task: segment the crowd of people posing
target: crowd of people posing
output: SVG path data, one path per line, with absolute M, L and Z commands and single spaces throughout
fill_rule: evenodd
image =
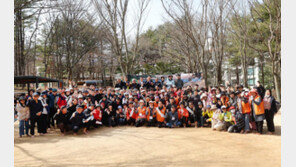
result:
M 144 81 L 143 77 L 138 80 L 133 79 L 131 83 L 126 80 L 118 80 L 115 87 L 97 88 L 93 85 L 89 86 L 84 86 L 80 90 L 75 86 L 65 89 L 59 89 L 49 88 L 41 92 L 40 90 L 35 91 L 31 90 L 29 94 L 20 97 L 16 102 L 15 109 L 17 112 L 19 123 L 19 133 L 20 137 L 25 135 L 34 137 L 36 124 L 39 135 L 44 135 L 52 128 L 58 127 L 63 135 L 70 131 L 77 135 L 80 129 L 86 135 L 90 129 L 102 126 L 112 127 L 126 125 L 140 127 L 142 126 L 175 128 L 178 127 L 210 127 L 214 130 L 238 133 L 248 133 L 253 132 L 259 134 L 263 134 L 263 121 L 266 120 L 268 133 L 274 133 L 275 129 L 273 119 L 274 115 L 277 111 L 276 100 L 272 95 L 270 90 L 266 90 L 258 83 L 253 89 L 248 89 L 240 85 L 234 87 L 221 85 L 215 87 L 203 88 L 199 88 L 198 84 L 185 87 L 179 74 L 176 81 L 171 77 L 152 80 L 150 76 Z

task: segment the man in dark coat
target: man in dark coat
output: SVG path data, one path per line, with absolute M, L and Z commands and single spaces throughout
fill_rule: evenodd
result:
M 40 123 L 43 124 L 40 121 L 40 117 L 42 113 L 43 109 L 43 106 L 40 100 L 38 100 L 39 96 L 38 92 L 33 94 L 33 99 L 28 100 L 27 105 L 29 107 L 30 113 L 30 134 L 31 134 L 33 138 L 34 136 L 35 125 L 37 122 L 37 126 L 38 132 L 41 136 L 42 130 L 40 124 Z
M 261 85 L 260 81 L 257 81 L 256 88 L 258 93 L 263 100 L 265 93 L 265 88 Z
M 85 114 L 83 112 L 83 107 L 82 105 L 78 105 L 76 110 L 72 115 L 70 119 L 70 121 L 72 124 L 72 129 L 74 133 L 74 135 L 77 135 L 78 130 L 83 127 L 83 121 L 85 118 Z
M 178 89 L 182 89 L 182 88 L 184 84 L 183 80 L 181 79 L 181 75 L 179 74 L 177 75 L 177 79 L 175 83 L 175 84 Z
M 57 124 L 62 134 L 65 135 L 66 131 L 70 130 L 70 123 L 69 118 L 70 120 L 71 114 L 67 110 L 66 106 L 62 106 L 64 107 L 61 107 L 61 109 L 59 109 L 57 113 L 54 115 L 54 119 L 58 120 L 57 121 Z

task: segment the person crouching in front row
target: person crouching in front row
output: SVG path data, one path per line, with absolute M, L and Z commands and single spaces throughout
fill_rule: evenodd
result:
M 94 127 L 96 128 L 102 125 L 102 113 L 103 111 L 101 106 L 100 105 L 96 105 L 96 107 L 92 112 L 92 113 L 94 117 L 94 122 L 95 120 Z
M 59 108 L 57 112 L 54 116 L 54 118 L 57 122 L 57 125 L 60 130 L 62 134 L 62 135 L 66 135 L 64 134 L 71 129 L 71 126 L 69 120 L 71 116 L 69 112 L 68 113 L 67 108 L 66 106 L 62 106 L 60 110 Z
M 170 111 L 166 113 L 166 126 L 170 128 L 179 127 L 181 126 L 181 122 L 178 119 L 178 113 L 175 105 L 172 105 Z
M 187 126 L 188 126 L 188 119 L 189 115 L 188 111 L 185 107 L 185 104 L 182 102 L 180 105 L 180 109 L 178 111 L 178 116 L 182 123 L 184 128 Z
M 93 113 L 94 108 L 94 104 L 89 104 L 88 108 L 83 111 L 84 115 L 85 115 L 85 119 L 83 120 L 84 124 L 84 128 L 83 131 L 86 135 L 87 134 L 89 129 L 90 129 L 91 126 L 94 126 L 96 121 L 95 120 L 92 111 Z
M 104 112 L 105 112 L 106 119 L 107 121 L 107 125 L 108 127 L 112 127 L 116 126 L 115 117 L 116 113 L 113 108 L 112 104 L 110 104 L 109 103 L 108 108 L 106 108 Z
M 125 116 L 126 116 L 121 105 L 119 106 L 118 107 L 118 108 L 116 112 L 116 116 L 117 124 L 120 125 L 125 125 L 126 121 Z
M 138 127 L 143 126 L 145 124 L 146 118 L 146 107 L 144 105 L 144 101 L 142 100 L 139 101 L 140 106 L 138 108 L 136 112 L 137 114 L 136 122 L 135 126 Z
M 153 126 L 155 126 L 156 118 L 156 111 L 154 107 L 154 101 L 149 101 L 149 107 L 146 108 L 147 124 L 148 127 Z
M 129 108 L 127 110 L 126 115 L 127 123 L 128 125 L 132 125 L 132 127 L 135 123 L 135 122 L 137 115 L 135 111 L 134 102 L 130 102 L 129 104 Z
M 79 130 L 79 129 L 84 127 L 83 120 L 86 118 L 84 112 L 83 114 L 83 110 L 84 106 L 80 105 L 78 105 L 76 110 L 72 115 L 70 119 L 70 120 L 72 124 L 72 129 L 74 133 L 74 135 L 78 135 L 77 134 Z
M 165 118 L 165 114 L 166 108 L 164 107 L 162 102 L 160 100 L 158 103 L 158 107 L 155 108 L 156 112 L 156 116 L 157 124 L 159 128 L 164 127 L 165 127 L 165 123 L 164 122 Z

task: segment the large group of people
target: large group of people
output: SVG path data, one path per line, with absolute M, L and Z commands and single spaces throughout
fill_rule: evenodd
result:
M 277 111 L 276 102 L 269 89 L 265 90 L 263 86 L 258 82 L 256 86 L 252 89 L 244 88 L 241 84 L 234 87 L 227 85 L 210 86 L 207 88 L 200 88 L 198 84 L 186 87 L 178 74 L 176 81 L 171 74 L 168 78 L 163 77 L 153 80 L 151 77 L 136 79 L 129 82 L 127 78 L 117 80 L 115 86 L 103 88 L 92 85 L 79 88 L 76 86 L 71 86 L 67 89 L 61 89 L 49 88 L 43 91 L 39 89 L 35 91 L 31 90 L 28 94 L 19 98 L 16 102 L 15 109 L 17 113 L 19 122 L 19 134 L 21 138 L 25 135 L 34 137 L 36 123 L 38 135 L 43 135 L 53 128 L 59 128 L 62 135 L 72 132 L 75 136 L 81 130 L 84 134 L 88 134 L 88 131 L 103 126 L 109 127 L 120 126 L 131 126 L 140 127 L 142 126 L 164 128 L 191 127 L 199 128 L 208 127 L 218 131 L 227 131 L 233 133 L 252 133 L 263 134 L 263 121 L 266 120 L 268 133 L 274 133 L 275 129 L 273 119 L 274 115 Z

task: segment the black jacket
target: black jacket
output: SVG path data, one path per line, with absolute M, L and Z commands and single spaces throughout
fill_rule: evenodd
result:
M 28 101 L 27 106 L 29 107 L 30 113 L 30 118 L 34 118 L 33 119 L 39 116 L 35 115 L 39 112 L 42 112 L 43 110 L 43 106 L 40 100 L 38 100 L 37 104 L 36 101 L 33 99 L 32 99 Z
M 90 117 L 92 115 L 90 115 L 92 111 L 91 110 L 87 108 L 87 110 L 86 108 L 83 112 L 86 118 Z
M 69 106 L 67 110 L 70 115 L 71 116 L 76 110 L 77 105 L 72 105 L 70 108 Z
M 77 111 L 74 112 L 75 116 L 74 118 L 73 115 L 71 116 L 70 120 L 74 127 L 75 126 L 81 126 L 83 123 L 83 119 L 85 119 L 86 118 L 84 113 L 83 112 L 79 114 Z
M 68 112 L 65 114 L 64 115 L 61 111 L 59 114 L 57 112 L 54 116 L 54 119 L 56 119 L 58 123 L 63 123 L 66 124 L 64 125 L 69 124 L 70 121 L 69 120 L 71 116 L 69 112 Z
M 176 111 L 173 113 L 170 111 L 166 113 L 166 120 L 167 122 L 172 124 L 175 125 L 176 125 L 176 124 L 178 121 L 178 112 Z
M 176 82 L 175 83 L 175 84 L 178 89 L 183 87 L 184 83 L 183 80 L 179 79 L 178 78 Z

